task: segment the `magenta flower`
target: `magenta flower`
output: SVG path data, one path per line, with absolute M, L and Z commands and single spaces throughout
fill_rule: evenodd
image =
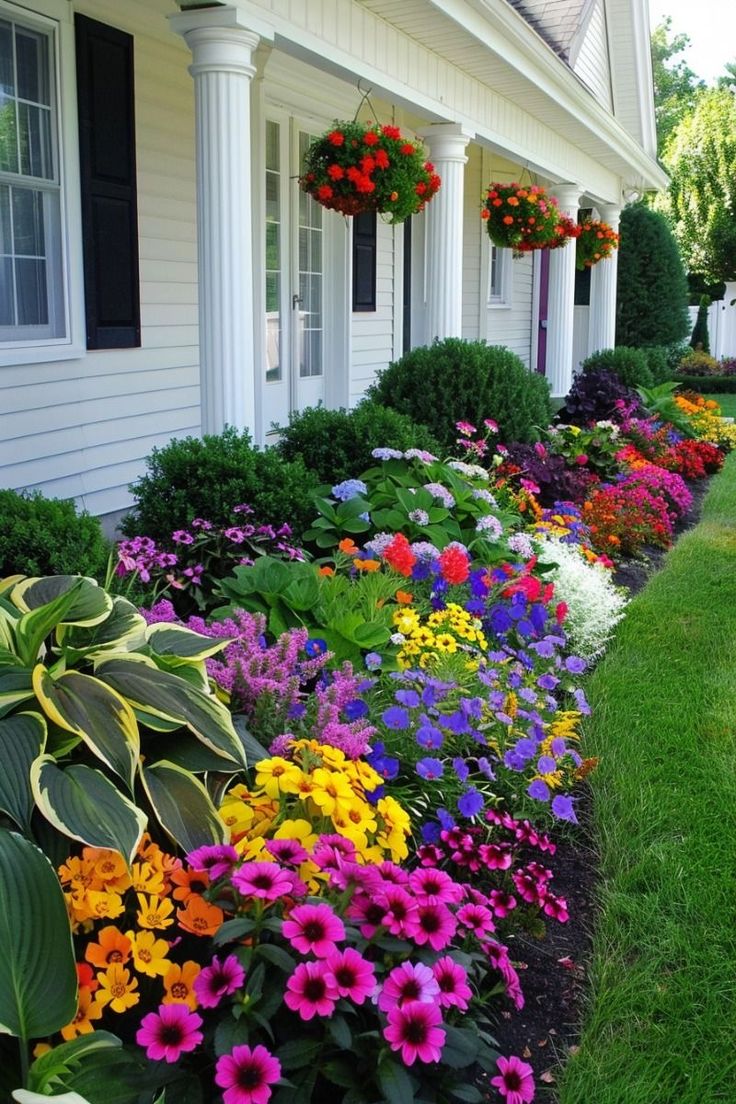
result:
M 456 903 L 463 899 L 463 889 L 447 873 L 441 870 L 429 868 L 415 870 L 410 876 L 410 885 L 415 894 L 418 903 Z
M 304 1020 L 309 1021 L 316 1015 L 328 1017 L 332 1015 L 338 996 L 337 990 L 329 977 L 329 969 L 324 961 L 300 963 L 288 979 L 284 999 L 287 1006 Z
M 400 1051 L 402 1060 L 407 1066 L 411 1066 L 417 1058 L 422 1062 L 432 1062 L 439 1061 L 446 1036 L 445 1031 L 441 1028 L 442 1018 L 439 1008 L 434 1004 L 414 1001 L 400 1006 L 395 1006 L 388 1011 L 388 1024 L 383 1033 L 392 1050 Z
M 400 886 L 389 884 L 384 887 L 379 899 L 380 904 L 386 909 L 383 923 L 393 935 L 413 937 L 414 923 L 416 916 L 416 905 L 410 894 Z
M 232 874 L 231 880 L 234 887 L 244 896 L 250 896 L 270 901 L 275 900 L 292 892 L 293 884 L 291 873 L 281 868 L 276 863 L 264 862 L 246 862 Z
M 209 966 L 202 969 L 194 981 L 194 989 L 199 1003 L 202 1007 L 209 1008 L 216 1007 L 224 996 L 229 996 L 238 990 L 243 984 L 245 980 L 245 972 L 235 955 L 231 954 L 221 962 L 215 955 Z
M 340 951 L 335 951 L 328 955 L 326 961 L 327 970 L 326 979 L 341 997 L 347 997 L 356 1004 L 360 1005 L 375 992 L 376 982 L 373 965 L 353 948 L 347 948 Z
M 401 1006 L 406 1003 L 433 1003 L 438 997 L 440 990 L 432 970 L 422 963 L 405 962 L 391 970 L 385 981 L 377 1002 L 380 1010 L 387 1011 L 396 1006 Z
M 516 900 L 512 895 L 499 890 L 490 890 L 489 897 L 489 902 L 493 910 L 495 916 L 500 919 L 505 918 L 516 906 Z
M 281 1073 L 281 1063 L 264 1046 L 258 1045 L 252 1049 L 246 1045 L 234 1047 L 230 1054 L 222 1055 L 217 1061 L 215 1077 L 216 1084 L 225 1090 L 223 1094 L 224 1104 L 266 1104 L 272 1094 L 271 1085 L 279 1080 Z
M 440 990 L 438 1000 L 441 1007 L 449 1007 L 454 1006 L 463 1011 L 467 1009 L 469 1001 L 472 997 L 472 992 L 467 983 L 467 974 L 464 968 L 456 962 L 448 955 L 438 960 L 433 967 L 433 973 Z
M 435 904 L 427 903 L 418 906 L 416 913 L 416 923 L 411 932 L 410 936 L 417 945 L 421 946 L 428 943 L 434 951 L 441 951 L 450 943 L 457 929 L 457 920 L 447 906 L 440 903 Z
M 467 904 L 457 911 L 457 919 L 467 930 L 475 933 L 481 939 L 486 932 L 494 932 L 495 926 L 493 916 L 490 910 L 481 905 L 473 904 Z
M 298 840 L 292 839 L 273 839 L 265 842 L 265 847 L 274 858 L 279 862 L 286 865 L 299 865 L 305 862 L 309 859 L 309 854 L 299 842 Z
M 497 1064 L 500 1074 L 491 1079 L 491 1083 L 505 1099 L 506 1104 L 530 1104 L 535 1095 L 535 1090 L 532 1067 L 515 1056 L 509 1058 L 501 1057 L 497 1058 Z
M 164 1060 L 169 1063 L 177 1062 L 182 1053 L 192 1051 L 203 1041 L 203 1034 L 199 1029 L 203 1022 L 199 1015 L 191 1011 L 187 1005 L 180 1003 L 160 1005 L 158 1012 L 152 1012 L 143 1017 L 141 1025 L 136 1034 L 136 1043 L 146 1049 L 146 1056 L 153 1061 Z
M 239 858 L 237 851 L 231 845 L 207 845 L 199 848 L 187 855 L 187 861 L 194 870 L 207 873 L 212 881 L 216 881 L 228 874 Z
M 318 958 L 323 959 L 336 950 L 336 944 L 345 940 L 345 930 L 342 922 L 329 905 L 325 904 L 312 905 L 304 904 L 293 909 L 288 920 L 283 921 L 282 932 L 284 938 L 291 942 L 294 948 L 303 954 L 313 954 Z

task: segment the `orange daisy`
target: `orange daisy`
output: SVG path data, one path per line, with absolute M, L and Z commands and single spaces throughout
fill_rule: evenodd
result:
M 193 934 L 203 936 L 210 936 L 216 933 L 224 921 L 224 913 L 220 908 L 205 901 L 202 897 L 192 894 L 186 903 L 186 907 L 177 911 L 177 918 L 180 926 Z
M 194 981 L 200 972 L 201 967 L 195 961 L 186 961 L 183 966 L 172 964 L 164 977 L 165 995 L 162 1000 L 163 1004 L 185 1003 L 194 1011 L 197 1006 L 197 999 L 194 989 Z
M 98 943 L 88 943 L 85 952 L 85 958 L 95 966 L 103 970 L 113 963 L 126 963 L 131 955 L 131 941 L 113 925 L 109 925 L 98 931 Z

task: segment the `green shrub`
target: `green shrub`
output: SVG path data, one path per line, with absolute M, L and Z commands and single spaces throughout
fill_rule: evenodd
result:
M 701 351 L 707 354 L 710 353 L 710 347 L 708 323 L 708 312 L 711 302 L 710 298 L 706 295 L 702 295 L 700 299 L 697 316 L 690 340 L 690 345 L 694 350 Z
M 688 335 L 690 328 L 687 306 L 689 297 L 687 280 L 676 241 L 664 216 L 639 203 L 623 209 L 620 228 L 621 241 L 619 250 L 616 335 L 621 343 L 631 347 L 662 346 L 680 341 Z
M 78 574 L 104 579 L 110 547 L 102 532 L 99 521 L 85 512 L 78 513 L 73 501 L 46 498 L 38 492 L 32 494 L 18 493 L 12 490 L 0 490 L 0 577 L 15 574 L 34 576 Z
M 376 402 L 364 401 L 352 411 L 325 409 L 322 405 L 291 414 L 288 426 L 281 431 L 281 439 L 277 449 L 286 460 L 302 459 L 307 468 L 314 472 L 321 483 L 336 483 L 355 476 L 373 464 L 372 450 L 383 446 L 403 451 L 412 448 L 420 448 L 437 454 L 442 448 L 426 427 L 415 423 L 410 417 Z
M 704 349 L 688 348 L 686 355 L 682 357 L 678 369 L 678 375 L 683 374 L 694 376 L 718 375 L 720 371 L 719 362 Z
M 136 498 L 136 506 L 121 526 L 126 535 L 146 535 L 158 541 L 168 541 L 173 531 L 186 527 L 197 515 L 220 525 L 230 524 L 233 507 L 242 503 L 252 505 L 257 521 L 276 525 L 288 521 L 297 539 L 311 522 L 314 512 L 310 496 L 318 481 L 300 461 L 287 461 L 273 448 L 261 450 L 254 446 L 247 431 L 240 433 L 229 426 L 220 434 L 171 440 L 165 447 L 154 449 L 146 462 L 148 472 L 129 488 Z
M 480 428 L 485 418 L 491 418 L 499 424 L 499 440 L 527 442 L 537 439 L 537 427 L 546 427 L 550 420 L 551 412 L 548 382 L 541 376 L 527 370 L 520 358 L 506 348 L 449 337 L 430 346 L 413 349 L 381 373 L 369 392 L 369 397 L 404 414 L 427 426 L 444 447 L 451 448 L 457 435 L 454 423 L 465 419 Z
M 650 347 L 645 347 L 640 350 L 646 358 L 650 373 L 655 384 L 671 380 L 673 376 L 673 369 L 670 365 L 669 354 L 669 348 L 665 346 L 652 346 Z
M 594 353 L 583 362 L 581 366 L 584 372 L 593 372 L 603 370 L 610 371 L 617 375 L 623 384 L 633 389 L 640 386 L 649 387 L 653 385 L 654 381 L 649 365 L 647 356 L 643 350 L 622 346 L 613 349 L 603 350 Z
M 676 376 L 678 389 L 683 391 L 690 390 L 707 394 L 736 394 L 736 376 L 716 376 L 712 377 L 702 376 L 678 376 Z

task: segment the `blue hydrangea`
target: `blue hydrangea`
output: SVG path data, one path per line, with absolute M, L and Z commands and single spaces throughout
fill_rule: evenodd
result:
M 353 498 L 367 493 L 367 485 L 362 481 L 358 479 L 348 479 L 332 487 L 331 492 L 334 497 L 341 501 L 347 501 Z
M 386 461 L 392 459 L 402 459 L 403 455 L 401 451 L 395 449 L 383 447 L 373 449 L 371 454 L 373 458 L 383 461 Z

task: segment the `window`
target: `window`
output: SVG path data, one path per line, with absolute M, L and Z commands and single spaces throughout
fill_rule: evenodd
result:
M 66 326 L 61 233 L 61 182 L 59 166 L 54 34 L 45 26 L 17 19 L 10 8 L 0 4 L 0 343 L 33 343 L 66 336 Z
M 377 216 L 375 211 L 364 211 L 353 217 L 353 301 L 352 308 L 354 312 L 376 312 Z
M 489 252 L 488 299 L 488 306 L 506 307 L 511 305 L 511 286 L 512 264 L 511 251 L 491 244 Z

